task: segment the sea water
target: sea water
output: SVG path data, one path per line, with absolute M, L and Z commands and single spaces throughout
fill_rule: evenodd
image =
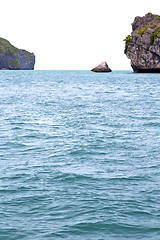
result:
M 0 240 L 16 240 L 20 239 L 27 240 L 63 239 L 70 240 L 102 240 L 146 239 L 160 240 L 160 74 L 136 74 L 131 71 L 114 71 L 110 73 L 95 73 L 88 71 L 0 71 Z

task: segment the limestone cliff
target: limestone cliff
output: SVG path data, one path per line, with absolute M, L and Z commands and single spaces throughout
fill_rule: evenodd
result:
M 142 17 L 135 17 L 134 21 L 132 24 L 132 31 L 131 35 L 128 35 L 125 40 L 124 38 L 125 44 L 125 53 L 127 56 L 131 61 L 131 65 L 135 73 L 136 72 L 160 72 L 160 16 L 150 13 L 149 13 Z
M 22 50 L 15 47 L 8 41 L 3 38 L 0 38 L 0 69 L 19 70 L 32 70 L 34 69 L 35 59 L 35 55 L 32 53 L 27 52 L 26 50 Z

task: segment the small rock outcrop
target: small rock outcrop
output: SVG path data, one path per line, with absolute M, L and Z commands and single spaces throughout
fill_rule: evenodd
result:
M 13 46 L 10 42 L 3 38 L 0 38 L 0 70 L 6 69 L 9 70 L 32 70 L 34 69 L 35 59 L 35 55 L 32 53 L 27 52 L 26 50 L 22 50 L 17 48 Z
M 106 62 L 103 62 L 101 63 L 96 67 L 91 70 L 91 71 L 96 72 L 111 72 L 112 71 L 108 66 Z
M 129 35 L 124 39 L 125 43 L 125 53 L 127 56 L 131 61 L 131 65 L 135 73 L 136 72 L 151 72 L 160 73 L 160 16 L 150 13 L 149 13 L 142 17 L 135 17 L 134 21 L 132 24 L 132 31 L 131 35 Z

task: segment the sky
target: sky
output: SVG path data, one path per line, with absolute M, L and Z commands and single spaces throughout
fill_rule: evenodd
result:
M 10 43 L 19 48 L 24 49 L 30 52 L 34 52 L 36 59 L 35 69 L 40 70 L 89 70 L 96 66 L 103 61 L 106 61 L 112 70 L 131 70 L 130 61 L 124 53 L 124 46 L 125 44 L 123 40 L 127 35 L 131 33 L 131 24 L 136 16 L 143 16 L 149 12 L 160 15 L 160 0 L 154 0 L 150 1 L 142 0 L 133 0 L 135 1 L 124 0 L 64 0 L 0 0 L 1 14 L 0 13 L 1 31 L 0 37 L 7 39 Z

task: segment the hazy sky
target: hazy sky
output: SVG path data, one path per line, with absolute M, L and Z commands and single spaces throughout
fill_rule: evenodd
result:
M 160 15 L 160 0 L 154 0 L 150 1 L 142 0 L 136 0 L 132 1 L 126 0 L 76 0 L 0 0 L 1 14 L 0 13 L 1 31 L 0 36 L 7 39 L 14 45 L 19 48 L 34 52 L 36 56 L 36 62 L 35 69 L 51 69 L 55 70 L 80 69 L 90 69 L 96 66 L 102 61 L 106 61 L 112 70 L 127 69 L 131 69 L 130 62 L 124 54 L 124 44 L 123 40 L 127 35 L 131 33 L 131 24 L 137 15 L 142 16 L 149 12 Z

